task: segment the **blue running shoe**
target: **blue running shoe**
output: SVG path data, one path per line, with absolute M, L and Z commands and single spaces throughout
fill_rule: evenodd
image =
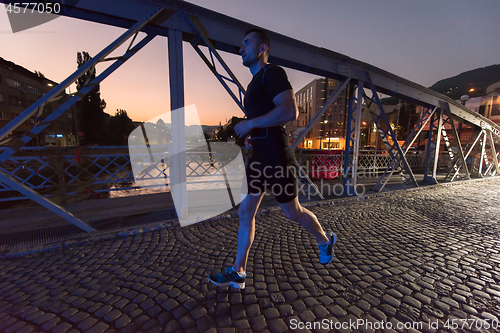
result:
M 329 243 L 323 244 L 318 246 L 320 251 L 320 263 L 324 265 L 330 264 L 334 256 L 334 252 L 333 247 L 336 242 L 338 236 L 334 233 L 330 234 L 331 233 L 327 233 L 330 239 Z
M 211 274 L 209 277 L 210 282 L 218 286 L 231 286 L 238 289 L 245 289 L 245 280 L 246 274 L 242 277 L 237 273 L 233 267 L 230 267 L 220 274 Z

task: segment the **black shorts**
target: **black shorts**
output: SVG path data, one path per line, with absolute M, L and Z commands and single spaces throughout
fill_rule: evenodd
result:
M 274 195 L 278 203 L 286 203 L 292 201 L 298 194 L 297 169 L 293 155 L 292 157 L 284 158 L 278 162 L 275 160 L 270 162 L 260 158 L 251 158 L 246 168 L 247 185 L 248 193 L 251 194 L 257 194 L 264 193 L 267 189 Z

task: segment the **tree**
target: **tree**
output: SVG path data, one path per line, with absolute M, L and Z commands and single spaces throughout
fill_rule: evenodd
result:
M 234 115 L 224 128 L 221 125 L 217 131 L 217 138 L 222 141 L 226 141 L 227 143 L 228 138 L 233 137 L 235 138 L 235 143 L 240 146 L 244 146 L 244 142 L 246 137 L 241 138 L 237 136 L 234 130 L 235 125 L 239 123 L 241 121 L 246 119 L 236 117 Z
M 102 144 L 105 138 L 104 110 L 106 106 L 106 102 L 100 97 L 100 86 L 96 85 L 90 92 L 80 99 L 77 104 L 79 119 L 80 131 L 84 132 L 84 144 Z M 96 77 L 95 68 L 94 69 L 90 69 L 75 82 L 78 90 L 82 89 L 85 83 L 91 81 Z M 82 53 L 78 52 L 77 55 L 77 63 L 79 68 L 92 58 L 87 52 L 83 51 Z
M 133 131 L 134 127 L 132 119 L 129 118 L 126 111 L 121 109 L 117 109 L 116 114 L 110 118 L 107 128 L 107 143 L 115 145 L 126 145 L 128 141 L 129 134 Z
M 44 74 L 39 71 L 34 70 L 36 71 L 34 72 L 37 76 L 41 78 L 45 78 Z

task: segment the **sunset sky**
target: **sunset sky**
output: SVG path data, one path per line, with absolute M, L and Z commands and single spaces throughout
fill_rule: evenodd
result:
M 314 45 L 329 49 L 381 68 L 427 87 L 442 79 L 473 69 L 500 63 L 500 7 L 497 0 L 470 1 L 460 0 L 420 1 L 360 0 L 343 1 L 325 0 L 298 1 L 294 0 L 194 0 L 190 2 Z M 60 82 L 76 70 L 76 52 L 87 51 L 93 56 L 117 38 L 125 30 L 118 28 L 62 17 L 24 32 L 12 33 L 4 5 L 0 7 L 0 56 L 32 71 L 40 71 L 48 78 Z M 146 121 L 170 110 L 168 74 L 167 41 L 165 37 L 157 37 L 101 84 L 101 96 L 108 102 L 105 111 L 113 116 L 117 109 L 125 109 L 133 120 Z M 217 125 L 234 115 L 242 116 L 241 112 L 190 45 L 184 43 L 186 105 L 196 105 L 202 125 Z M 241 58 L 223 53 L 224 58 L 245 87 L 251 79 L 251 74 L 241 63 Z M 297 90 L 317 77 L 288 69 L 286 69 L 293 87 Z M 105 67 L 98 67 L 97 72 L 101 73 Z

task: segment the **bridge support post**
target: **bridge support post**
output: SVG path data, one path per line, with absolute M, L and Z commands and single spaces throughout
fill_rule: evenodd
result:
M 188 213 L 187 198 L 186 169 L 186 152 L 185 129 L 184 93 L 183 66 L 182 31 L 170 29 L 168 35 L 168 52 L 171 106 L 171 122 L 172 140 L 171 149 L 169 149 L 169 157 L 171 168 L 171 191 L 177 215 L 179 218 L 184 216 Z
M 361 119 L 362 101 L 364 92 L 363 90 L 364 82 L 359 80 L 356 89 L 357 97 L 355 97 L 354 85 L 351 81 L 350 88 L 350 95 L 348 109 L 348 117 L 346 127 L 346 141 L 344 155 L 343 179 L 344 191 L 347 195 L 357 195 L 356 186 L 357 188 L 357 180 L 358 158 L 359 151 L 360 131 Z
M 426 156 L 424 168 L 424 182 L 428 184 L 436 184 L 438 183 L 436 178 L 438 162 L 440 141 L 441 141 L 442 125 L 442 121 L 443 111 L 441 108 L 436 112 L 434 113 L 431 119 L 428 136 L 428 141 L 426 147 Z M 437 132 L 434 135 L 434 130 Z

